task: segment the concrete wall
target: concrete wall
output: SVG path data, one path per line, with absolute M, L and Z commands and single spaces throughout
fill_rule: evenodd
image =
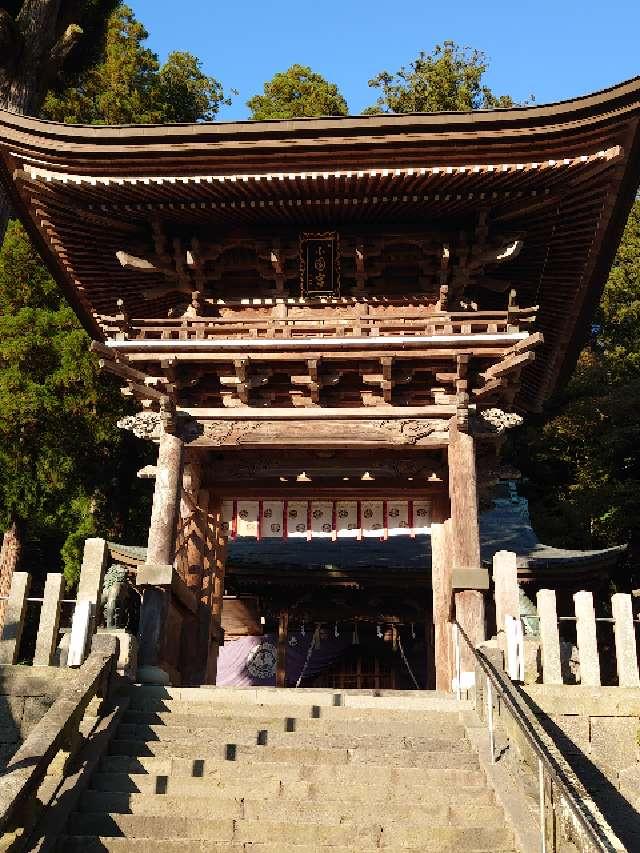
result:
M 32 728 L 49 709 L 59 694 L 64 684 L 68 684 L 70 675 L 68 670 L 51 667 L 39 667 L 34 669 L 24 666 L 0 666 L 0 768 L 4 768 L 8 760 L 18 749 Z

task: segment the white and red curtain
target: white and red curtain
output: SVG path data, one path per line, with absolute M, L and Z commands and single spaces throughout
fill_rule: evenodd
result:
M 369 538 L 387 539 L 392 536 L 405 535 L 413 536 L 430 533 L 432 505 L 430 500 L 289 500 L 273 500 L 239 499 L 223 501 L 223 529 L 230 538 L 245 537 L 260 539 L 266 538 L 303 539 L 308 540 L 326 538 L 334 540 L 348 538 L 360 539 Z

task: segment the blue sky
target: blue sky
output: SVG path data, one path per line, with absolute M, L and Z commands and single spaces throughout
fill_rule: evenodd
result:
M 188 50 L 200 57 L 207 73 L 216 77 L 228 88 L 240 90 L 232 106 L 221 111 L 220 119 L 229 120 L 247 118 L 246 102 L 276 72 L 296 62 L 308 65 L 338 85 L 354 114 L 374 101 L 377 94 L 366 85 L 368 80 L 382 70 L 394 71 L 411 61 L 422 48 L 429 52 L 436 43 L 449 39 L 484 50 L 491 61 L 486 81 L 497 94 L 509 94 L 520 102 L 533 93 L 538 103 L 547 103 L 598 90 L 639 74 L 640 0 L 565 0 L 529 2 L 486 0 L 482 3 L 463 0 L 453 3 L 410 0 L 395 3 L 388 0 L 297 0 L 237 0 L 223 3 L 216 0 L 128 0 L 136 14 L 150 32 L 149 45 L 163 58 L 172 49 Z

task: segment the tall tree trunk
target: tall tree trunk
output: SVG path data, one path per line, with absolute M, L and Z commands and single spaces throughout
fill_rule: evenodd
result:
M 76 24 L 65 25 L 67 19 L 60 7 L 64 5 L 60 0 L 23 0 L 22 7 L 15 20 L 5 11 L 0 8 L 0 108 L 20 114 L 39 115 L 47 92 L 59 73 L 66 58 L 82 34 L 81 28 Z M 10 201 L 0 185 L 0 245 L 3 241 L 11 211 Z
M 13 575 L 19 565 L 22 548 L 22 541 L 20 528 L 17 522 L 14 520 L 10 527 L 5 531 L 0 552 L 0 599 L 9 595 Z M 0 600 L 0 631 L 4 623 L 4 619 L 6 604 L 6 600 Z

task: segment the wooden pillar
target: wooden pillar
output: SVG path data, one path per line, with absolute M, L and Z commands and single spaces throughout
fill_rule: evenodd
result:
M 457 417 L 453 416 L 449 424 L 448 466 L 449 470 L 449 492 L 451 508 L 451 551 L 453 562 L 453 588 L 460 591 L 455 594 L 455 616 L 471 641 L 476 645 L 486 639 L 484 596 L 473 580 L 482 576 L 481 565 L 476 468 L 474 438 L 459 429 Z M 464 668 L 474 671 L 465 651 L 463 659 Z
M 278 635 L 277 657 L 276 678 L 276 687 L 286 687 L 286 655 L 288 635 L 288 629 L 289 615 L 287 611 L 283 611 L 280 615 Z
M 146 564 L 151 565 L 173 565 L 175 555 L 174 550 L 182 479 L 183 457 L 183 443 L 178 437 L 165 433 L 161 436 L 158 458 Z M 169 605 L 169 592 L 165 587 L 144 586 L 140 616 L 139 635 L 139 678 L 144 681 L 166 683 L 167 675 L 160 668 L 160 659 Z
M 217 660 L 220 646 L 224 640 L 222 628 L 222 614 L 224 595 L 227 540 L 222 528 L 222 500 L 208 491 L 206 495 L 201 495 L 201 504 L 207 506 L 206 521 L 206 540 L 203 582 L 201 597 L 202 613 L 200 618 L 201 634 L 207 647 L 207 657 L 204 684 L 215 684 L 217 675 Z
M 453 540 L 452 544 L 454 569 L 460 571 L 476 571 L 481 565 L 476 470 L 474 440 L 472 436 L 460 431 L 457 422 L 457 417 L 453 417 L 449 424 L 449 445 L 448 452 L 449 486 Z
M 203 582 L 206 540 L 206 507 L 201 507 L 200 496 L 208 493 L 200 491 L 201 475 L 201 466 L 196 462 L 191 462 L 184 467 L 180 505 L 179 540 L 176 544 L 176 570 L 200 603 Z M 185 618 L 182 628 L 180 662 L 181 683 L 186 686 L 194 686 L 202 684 L 207 663 L 208 649 L 207 637 L 203 639 L 200 624 L 200 612 Z
M 183 470 L 183 442 L 177 437 L 166 433 L 161 436 L 158 458 L 152 512 L 148 542 L 147 563 L 153 565 L 164 565 L 173 564 L 175 539 Z
M 451 519 L 444 519 L 448 511 L 446 500 L 437 501 L 434 507 L 434 517 L 431 528 L 432 576 L 435 678 L 436 690 L 450 691 L 453 671 L 451 640 L 452 594 Z

